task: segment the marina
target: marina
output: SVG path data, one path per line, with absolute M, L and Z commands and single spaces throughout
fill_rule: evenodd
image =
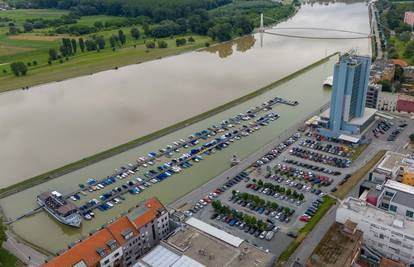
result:
M 138 158 L 135 163 L 130 163 L 115 170 L 113 174 L 102 179 L 97 180 L 93 178 L 89 178 L 85 184 L 79 184 L 80 190 L 63 196 L 59 192 L 59 197 L 64 201 L 70 200 L 74 202 L 81 199 L 81 195 L 86 196 L 88 192 L 100 190 L 116 182 L 116 179 L 122 180 L 132 176 L 141 168 L 148 168 L 157 162 L 161 161 L 163 157 L 170 158 L 174 153 L 178 153 L 181 148 L 191 149 L 177 158 L 175 158 L 144 173 L 145 179 L 137 177 L 120 186 L 113 188 L 99 196 L 99 200 L 95 199 L 90 199 L 79 207 L 79 213 L 87 220 L 91 220 L 94 216 L 93 210 L 97 208 L 101 211 L 105 211 L 113 207 L 113 205 L 121 202 L 122 196 L 124 193 L 137 194 L 154 184 L 159 182 L 186 168 L 192 167 L 194 163 L 198 162 L 215 151 L 224 149 L 232 143 L 257 131 L 261 128 L 278 119 L 279 115 L 274 112 L 268 112 L 277 104 L 283 104 L 291 106 L 295 106 L 300 103 L 276 97 L 265 102 L 261 105 L 223 121 L 218 125 L 213 125 L 207 129 L 195 133 L 186 138 L 188 140 L 181 139 L 159 150 L 159 152 L 149 152 L 147 156 L 143 156 Z M 45 209 L 61 222 L 66 224 L 61 217 L 56 217 L 56 213 L 45 207 Z M 28 213 L 33 214 L 31 211 L 27 213 L 9 221 L 11 223 L 17 220 L 28 216 Z M 200 146 L 196 146 L 201 139 L 207 142 Z M 39 197 L 37 197 L 39 205 L 45 206 L 44 201 L 39 202 Z M 219 134 L 222 136 L 214 137 Z M 57 192 L 55 191 L 54 196 L 56 196 Z

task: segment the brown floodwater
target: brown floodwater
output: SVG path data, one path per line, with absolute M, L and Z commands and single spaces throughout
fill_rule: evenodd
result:
M 368 49 L 368 42 L 364 40 L 307 40 L 265 35 L 263 45 L 261 47 L 259 35 L 255 34 L 202 51 L 183 54 L 137 65 L 132 65 L 115 70 L 110 70 L 92 75 L 36 86 L 27 91 L 14 91 L 0 94 L 0 168 L 2 172 L 0 179 L 0 187 L 4 187 L 139 137 L 222 104 L 259 88 L 313 62 L 330 53 L 356 47 L 363 53 Z M 342 3 L 320 4 L 304 4 L 294 17 L 278 25 L 278 27 L 328 27 L 369 32 L 367 9 L 365 3 L 346 4 Z M 305 34 L 325 34 L 327 33 L 307 32 Z

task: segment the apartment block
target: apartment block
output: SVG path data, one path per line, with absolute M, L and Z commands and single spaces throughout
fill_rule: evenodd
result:
M 119 267 L 123 266 L 127 267 L 135 265 L 140 257 L 148 252 L 170 233 L 169 218 L 169 213 L 157 198 L 153 198 L 141 203 L 127 214 L 103 226 L 97 231 L 91 234 L 85 239 L 80 241 L 61 254 L 57 256 L 43 265 L 45 267 Z

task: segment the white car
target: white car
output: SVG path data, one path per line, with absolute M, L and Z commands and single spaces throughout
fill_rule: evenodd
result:
M 260 234 L 259 238 L 262 239 L 264 239 L 267 234 L 267 233 L 268 232 L 264 231 Z

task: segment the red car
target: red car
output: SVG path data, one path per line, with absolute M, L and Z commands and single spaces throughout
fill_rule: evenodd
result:
M 305 215 L 302 215 L 299 219 L 300 221 L 307 222 L 310 220 L 310 217 Z

